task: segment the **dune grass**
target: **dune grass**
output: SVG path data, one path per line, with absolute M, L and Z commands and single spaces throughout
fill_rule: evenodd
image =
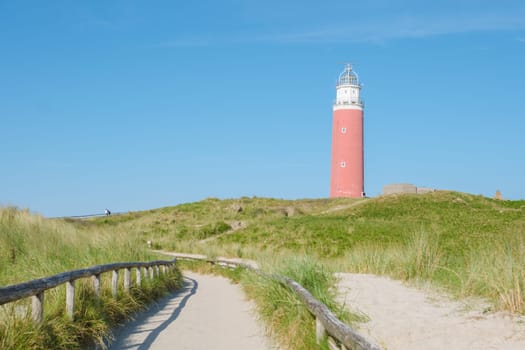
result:
M 151 240 L 154 248 L 186 252 L 202 253 L 211 257 L 222 256 L 251 258 L 263 264 L 266 271 L 278 271 L 303 283 L 315 295 L 317 285 L 323 286 L 320 290 L 330 293 L 333 280 L 322 277 L 334 271 L 374 273 L 408 281 L 424 281 L 460 297 L 475 296 L 489 299 L 493 309 L 525 314 L 525 201 L 504 201 L 456 192 L 438 192 L 422 195 L 402 195 L 363 199 L 325 199 L 292 201 L 264 198 L 244 198 L 224 200 L 210 198 L 199 202 L 147 211 L 79 221 L 49 220 L 10 208 L 0 210 L 0 284 L 7 284 L 81 267 L 108 262 L 130 260 L 149 260 L 156 257 L 146 249 L 146 241 Z M 312 347 L 311 335 L 301 333 L 303 329 L 312 331 L 312 319 L 300 309 L 297 299 L 279 286 L 237 272 L 231 277 L 242 283 L 257 303 L 272 332 L 284 343 L 297 350 Z M 66 323 L 48 324 L 47 329 L 67 328 Z M 56 345 L 67 349 L 70 337 Z M 97 331 L 90 338 L 96 338 L 105 331 Z M 330 303 L 323 295 L 316 295 L 323 301 Z M 120 319 L 117 313 L 109 319 Z
M 169 250 L 251 258 L 260 261 L 278 256 L 311 256 L 344 272 L 362 272 L 382 274 L 409 281 L 427 281 L 458 296 L 477 296 L 487 298 L 491 301 L 495 310 L 505 310 L 525 314 L 524 271 L 525 201 L 502 201 L 464 193 L 441 191 L 422 195 L 398 195 L 364 199 L 328 199 L 291 201 L 262 198 L 246 198 L 227 200 L 212 199 L 151 211 L 146 214 L 131 214 L 125 218 L 114 218 L 131 232 L 138 232 L 145 239 L 153 240 L 156 247 Z M 224 224 L 232 228 L 224 231 L 209 229 Z
M 13 208 L 0 208 L 0 285 L 5 286 L 70 270 L 113 262 L 157 260 L 159 257 L 146 249 L 146 245 L 139 236 L 115 229 L 77 227 L 61 220 L 50 220 Z M 65 295 L 65 285 L 45 292 L 44 307 L 44 320 L 40 325 L 33 324 L 29 314 L 29 299 L 0 306 L 0 349 L 72 349 L 83 348 L 96 344 L 103 346 L 105 340 L 109 339 L 112 327 L 122 322 L 135 312 L 162 295 L 179 287 L 182 279 L 179 271 L 175 269 L 168 274 L 152 281 L 144 279 L 141 290 L 133 287 L 129 295 L 120 290 L 117 299 L 113 298 L 110 291 L 110 274 L 102 274 L 102 295 L 99 300 L 95 297 L 89 280 L 77 280 L 74 321 L 70 321 L 65 315 L 64 305 Z

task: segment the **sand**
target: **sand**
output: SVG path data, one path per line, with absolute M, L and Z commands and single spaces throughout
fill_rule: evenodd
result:
M 370 320 L 359 327 L 358 332 L 368 339 L 386 350 L 443 350 L 486 350 L 490 349 L 505 350 L 525 350 L 525 318 L 502 313 L 488 313 L 486 306 L 478 301 L 454 301 L 438 293 L 409 287 L 398 281 L 372 275 L 340 273 L 338 287 L 341 301 L 352 311 L 364 313 Z
M 487 312 L 488 305 L 478 300 L 452 300 L 445 295 L 429 289 L 418 289 L 388 278 L 365 274 L 339 273 L 338 289 L 340 302 L 344 303 L 350 311 L 364 313 L 370 320 L 360 325 L 358 332 L 365 337 L 385 350 L 473 350 L 525 350 L 525 318 L 501 312 Z M 241 294 L 237 299 L 243 299 Z
M 263 329 L 257 320 L 253 303 L 247 301 L 239 286 L 233 284 L 227 279 L 222 277 L 209 275 L 202 275 L 190 272 L 184 272 L 185 284 L 183 290 L 164 299 L 121 329 L 116 334 L 116 340 L 109 349 L 159 350 L 174 349 L 212 349 L 219 350 L 242 349 L 265 350 L 275 349 L 264 333 Z

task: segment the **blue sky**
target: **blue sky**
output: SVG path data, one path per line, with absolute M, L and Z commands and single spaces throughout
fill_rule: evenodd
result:
M 293 199 L 327 197 L 329 192 L 332 104 L 335 97 L 335 80 L 346 62 L 353 62 L 362 82 L 365 104 L 365 191 L 372 197 L 380 194 L 385 184 L 400 182 L 492 196 L 498 188 L 507 199 L 525 199 L 524 175 L 525 171 L 525 1 L 448 0 L 427 2 L 410 0 L 334 1 L 237 0 L 217 1 L 44 1 L 0 0 L 0 205 L 15 205 L 50 217 L 101 213 L 105 207 L 115 212 L 154 208 L 211 197 L 228 198 L 255 196 Z

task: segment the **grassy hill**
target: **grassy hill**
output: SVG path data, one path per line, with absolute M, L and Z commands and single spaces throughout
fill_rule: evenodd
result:
M 81 222 L 83 226 L 111 226 L 125 232 L 136 234 L 145 242 L 151 240 L 155 248 L 218 255 L 248 257 L 264 263 L 292 255 L 306 255 L 314 257 L 340 270 L 385 274 L 401 279 L 429 281 L 459 295 L 477 295 L 491 298 L 496 308 L 524 313 L 525 309 L 525 201 L 502 201 L 462 193 L 441 191 L 422 195 L 397 195 L 366 199 L 313 199 L 292 201 L 264 198 L 247 198 L 220 200 L 211 198 L 199 202 L 91 220 Z
M 150 239 L 158 248 L 167 249 L 187 248 L 201 252 L 212 250 L 232 256 L 231 246 L 245 251 L 292 252 L 306 253 L 322 258 L 340 257 L 362 245 L 378 244 L 385 247 L 404 243 L 415 233 L 425 232 L 429 235 L 439 237 L 441 249 L 451 258 L 462 258 L 467 253 L 494 240 L 501 241 L 524 234 L 525 224 L 525 201 L 502 201 L 455 192 L 435 192 L 423 195 L 406 195 L 388 196 L 369 199 L 327 199 L 290 201 L 264 198 L 244 198 L 228 200 L 208 199 L 199 202 L 147 211 L 96 219 L 83 225 L 113 225 L 125 228 L 128 232 L 139 233 L 145 241 Z
M 286 268 L 288 261 L 306 261 L 293 270 L 307 276 L 318 276 L 317 271 L 343 271 L 381 274 L 417 283 L 428 283 L 437 288 L 443 288 L 457 296 L 479 296 L 489 299 L 493 309 L 525 314 L 525 201 L 502 201 L 461 193 L 444 191 L 419 195 L 397 195 L 365 199 L 326 199 L 284 200 L 265 198 L 213 199 L 152 210 L 84 220 L 62 219 L 47 219 L 11 208 L 0 208 L 0 284 L 14 283 L 71 269 L 107 262 L 130 260 L 147 260 L 159 257 L 147 249 L 147 242 L 151 240 L 153 248 L 218 256 L 243 257 L 257 260 L 265 269 Z M 109 325 L 119 321 L 147 300 L 121 300 L 115 305 L 110 297 L 102 304 L 86 305 L 85 318 L 81 306 L 75 326 L 64 318 L 56 324 L 52 317 L 63 313 L 64 290 L 49 295 L 46 302 L 51 304 L 46 326 L 35 330 L 31 322 L 21 323 L 13 330 L 0 321 L 0 348 L 31 348 L 35 344 L 43 344 L 48 348 L 65 348 L 80 347 L 83 342 L 96 341 L 108 333 Z M 279 294 L 267 294 L 268 285 L 262 284 L 255 296 L 268 296 L 266 304 L 278 308 L 272 302 L 289 298 L 290 312 L 267 307 L 271 325 L 274 316 L 292 314 L 297 304 L 291 296 L 283 297 L 281 289 L 270 289 Z M 293 323 L 287 328 L 280 323 L 276 329 L 284 329 L 285 339 L 289 329 L 303 329 L 303 323 Z M 180 282 L 180 275 L 166 283 L 173 286 Z M 247 283 L 255 291 L 259 282 Z M 307 338 L 291 333 L 290 339 Z M 306 323 L 311 322 L 311 317 L 302 315 Z M 166 285 L 159 285 L 158 291 L 166 290 Z

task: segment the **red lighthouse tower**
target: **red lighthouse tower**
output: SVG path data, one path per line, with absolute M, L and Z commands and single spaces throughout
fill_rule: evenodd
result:
M 336 100 L 333 106 L 332 154 L 331 167 L 331 176 L 330 197 L 362 197 L 365 195 L 364 190 L 364 162 L 363 139 L 363 105 L 360 95 L 361 86 L 357 74 L 353 70 L 351 64 L 347 64 L 344 70 L 339 77 L 336 86 Z

